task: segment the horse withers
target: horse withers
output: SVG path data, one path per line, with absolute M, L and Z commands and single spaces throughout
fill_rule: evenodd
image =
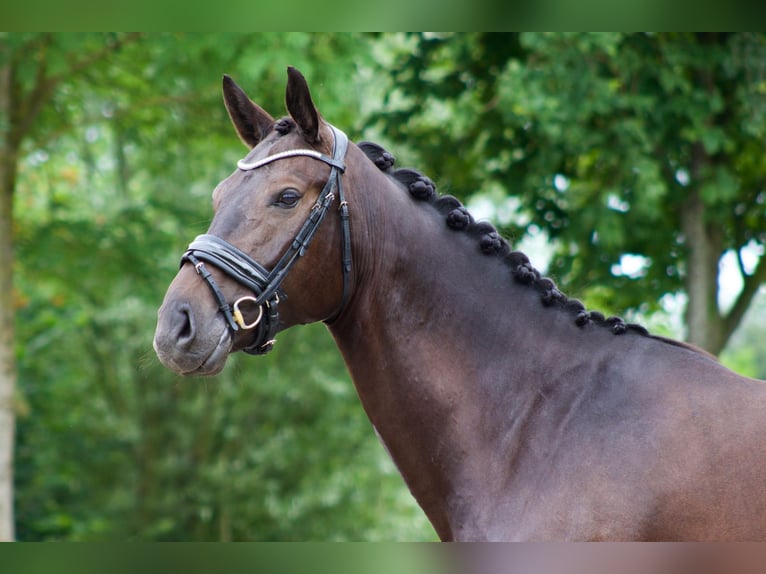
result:
M 213 192 L 215 214 L 207 233 L 192 241 L 159 311 L 154 347 L 162 363 L 179 374 L 216 374 L 232 352 L 267 353 L 281 329 L 324 320 L 342 353 L 364 407 L 412 493 L 443 540 L 766 540 L 766 384 L 732 373 L 707 354 L 682 343 L 652 336 L 642 327 L 586 310 L 581 302 L 567 297 L 485 222 L 476 222 L 456 199 L 438 194 L 432 181 L 413 169 L 395 169 L 393 156 L 373 143 L 354 144 L 319 115 L 302 74 L 289 68 L 286 97 L 289 116 L 276 121 L 227 76 L 223 83 L 224 102 L 235 128 L 250 152 Z

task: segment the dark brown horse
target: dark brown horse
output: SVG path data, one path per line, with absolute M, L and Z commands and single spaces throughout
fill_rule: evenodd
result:
M 224 77 L 224 101 L 240 138 L 253 150 L 213 192 L 215 214 L 208 232 L 191 243 L 160 310 L 154 345 L 161 362 L 179 374 L 219 373 L 231 352 L 267 353 L 277 332 L 293 325 L 324 320 L 339 346 L 365 409 L 412 492 L 443 540 L 766 540 L 766 385 L 730 372 L 705 353 L 680 343 L 651 336 L 641 327 L 585 310 L 581 303 L 565 296 L 485 223 L 477 223 L 454 198 L 437 196 L 432 181 L 413 170 L 393 169 L 393 157 L 375 144 L 353 144 L 319 116 L 302 75 L 289 69 L 286 101 L 290 116 L 277 121 L 250 100 L 230 78 Z

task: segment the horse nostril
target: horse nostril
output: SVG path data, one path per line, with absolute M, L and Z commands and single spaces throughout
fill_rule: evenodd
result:
M 188 346 L 195 339 L 195 328 L 193 314 L 189 304 L 180 304 L 177 310 L 177 342 L 179 346 Z

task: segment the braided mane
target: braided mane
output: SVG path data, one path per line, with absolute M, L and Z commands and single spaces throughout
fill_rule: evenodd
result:
M 648 337 L 649 333 L 643 326 L 633 323 L 627 323 L 618 316 L 606 317 L 600 312 L 587 310 L 581 301 L 568 297 L 558 289 L 553 280 L 544 276 L 532 266 L 531 262 L 524 253 L 512 250 L 509 244 L 489 222 L 477 222 L 458 199 L 449 195 L 439 195 L 432 180 L 412 168 L 394 169 L 395 157 L 377 144 L 370 142 L 361 142 L 357 145 L 379 169 L 406 187 L 414 199 L 429 203 L 446 218 L 446 226 L 453 230 L 467 233 L 476 238 L 481 254 L 498 256 L 509 266 L 513 280 L 539 291 L 541 304 L 547 307 L 556 306 L 563 308 L 571 314 L 576 325 L 583 327 L 589 324 L 594 324 L 608 327 L 616 336 L 631 331 Z

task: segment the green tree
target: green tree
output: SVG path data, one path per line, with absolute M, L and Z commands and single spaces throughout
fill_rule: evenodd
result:
M 389 138 L 410 142 L 445 189 L 469 199 L 473 194 L 499 191 L 519 198 L 522 206 L 515 225 L 507 226 L 511 236 L 543 229 L 557 246 L 549 271 L 576 294 L 616 312 L 627 308 L 655 311 L 663 294 L 684 292 L 688 298 L 685 320 L 688 340 L 716 354 L 723 349 L 766 276 L 766 263 L 751 269 L 741 264 L 744 287 L 731 308 L 724 312 L 718 305 L 719 260 L 728 251 L 761 250 L 766 240 L 761 223 L 766 213 L 766 164 L 762 161 L 766 119 L 766 36 L 759 34 L 644 34 L 529 33 L 521 34 L 422 35 L 406 38 L 392 69 L 392 89 L 379 121 L 387 126 Z M 626 255 L 639 264 L 627 270 Z
M 16 378 L 13 280 L 14 260 L 14 198 L 19 167 L 24 145 L 36 137 L 41 138 L 44 130 L 40 130 L 40 117 L 59 92 L 62 84 L 104 61 L 110 55 L 135 37 L 131 35 L 89 36 L 55 36 L 51 34 L 34 34 L 14 35 L 3 33 L 0 37 L 0 540 L 12 540 L 14 536 L 13 503 L 13 448 L 15 428 Z M 49 113 L 48 130 L 54 132 L 65 128 L 65 120 Z

